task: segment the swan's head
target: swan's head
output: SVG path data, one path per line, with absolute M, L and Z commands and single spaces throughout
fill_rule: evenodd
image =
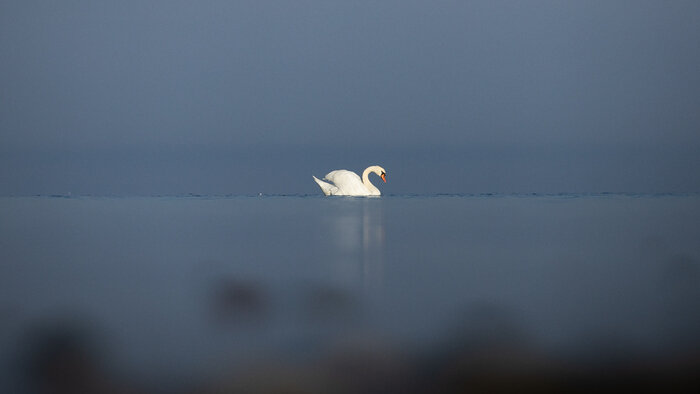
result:
M 382 167 L 378 166 L 373 166 L 372 169 L 372 171 L 376 174 L 381 177 L 381 178 L 386 184 L 386 172 Z

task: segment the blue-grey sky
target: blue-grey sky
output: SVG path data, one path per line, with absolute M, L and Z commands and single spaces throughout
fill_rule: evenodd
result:
M 0 193 L 157 194 L 180 193 L 317 193 L 310 176 L 341 168 L 360 171 L 369 164 L 382 164 L 390 175 L 387 193 L 614 191 L 645 192 L 700 192 L 700 2 L 696 1 L 315 1 L 2 1 L 0 13 Z

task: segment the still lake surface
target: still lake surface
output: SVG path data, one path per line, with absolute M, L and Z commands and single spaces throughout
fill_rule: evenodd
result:
M 613 351 L 653 356 L 700 346 L 700 195 L 563 194 L 559 195 L 462 195 L 353 198 L 311 196 L 151 197 L 0 197 L 0 361 L 11 370 L 32 342 L 31 332 L 65 326 L 78 327 L 98 337 L 115 369 L 146 379 L 168 375 L 188 380 L 263 358 L 307 358 L 343 343 L 371 343 L 408 349 L 432 349 L 461 340 L 517 340 L 544 353 L 577 357 Z M 11 372 L 3 380 L 5 389 L 18 383 Z

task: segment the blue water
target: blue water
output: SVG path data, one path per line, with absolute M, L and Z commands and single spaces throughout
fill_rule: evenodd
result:
M 421 352 L 470 341 L 516 342 L 543 354 L 575 358 L 614 352 L 650 357 L 700 348 L 700 195 L 644 195 L 606 194 L 382 196 L 378 198 L 327 198 L 319 196 L 177 196 L 141 197 L 47 196 L 0 198 L 0 361 L 12 368 L 31 345 L 33 332 L 68 327 L 98 337 L 113 370 L 145 380 L 171 375 L 194 381 L 266 359 L 305 360 L 344 346 L 370 346 Z M 18 384 L 15 373 L 5 375 L 6 388 Z

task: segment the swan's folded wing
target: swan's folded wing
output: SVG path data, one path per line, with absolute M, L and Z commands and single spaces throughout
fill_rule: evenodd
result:
M 359 176 L 353 172 L 346 170 L 338 170 L 330 172 L 326 175 L 325 179 L 333 183 L 338 189 L 337 195 L 367 195 L 368 192 Z
M 336 186 L 341 187 L 341 185 L 351 185 L 362 184 L 361 178 L 355 173 L 351 171 L 345 170 L 336 170 L 327 174 L 324 179 L 334 183 Z

